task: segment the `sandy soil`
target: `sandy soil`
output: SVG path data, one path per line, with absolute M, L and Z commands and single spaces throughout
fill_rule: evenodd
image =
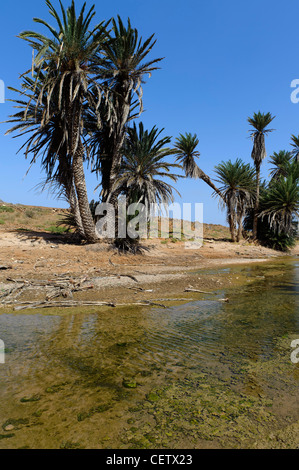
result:
M 183 293 L 190 286 L 195 289 L 214 290 L 228 284 L 229 280 L 225 274 L 216 271 L 212 276 L 197 271 L 214 268 L 217 270 L 224 266 L 247 263 L 258 263 L 288 255 L 244 241 L 238 244 L 221 240 L 205 239 L 202 248 L 193 250 L 186 249 L 184 242 L 149 240 L 144 243 L 150 249 L 141 255 L 124 255 L 113 249 L 106 242 L 93 245 L 82 245 L 68 244 L 65 237 L 42 232 L 21 232 L 2 230 L 0 234 L 0 289 L 5 290 L 15 280 L 50 280 L 62 278 L 79 279 L 93 288 L 74 294 L 74 300 L 87 299 L 95 301 L 122 302 L 130 303 L 136 300 L 178 297 L 192 297 L 194 293 Z M 38 289 L 34 288 L 22 294 L 24 300 L 44 300 L 47 289 Z M 296 256 L 299 252 L 299 245 L 290 253 Z

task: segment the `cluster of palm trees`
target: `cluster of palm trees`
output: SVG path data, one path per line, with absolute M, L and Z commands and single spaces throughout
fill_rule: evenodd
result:
M 45 0 L 49 10 L 56 23 L 55 28 L 42 19 L 34 18 L 35 22 L 46 28 L 48 35 L 32 31 L 23 31 L 19 37 L 28 42 L 33 51 L 32 66 L 22 75 L 21 89 L 12 89 L 19 95 L 14 101 L 17 112 L 9 117 L 8 122 L 14 125 L 7 133 L 15 132 L 17 136 L 27 136 L 21 148 L 32 165 L 40 158 L 42 167 L 46 175 L 43 187 L 50 185 L 61 196 L 66 198 L 70 206 L 71 214 L 80 237 L 91 243 L 97 242 L 93 212 L 88 199 L 85 177 L 86 165 L 100 177 L 100 202 L 111 202 L 116 207 L 120 195 L 126 196 L 128 203 L 141 202 L 146 205 L 173 201 L 174 187 L 165 181 L 165 176 L 175 183 L 182 174 L 173 173 L 174 168 L 182 170 L 185 177 L 199 178 L 209 185 L 227 209 L 228 219 L 233 242 L 241 239 L 243 219 L 251 210 L 253 215 L 253 237 L 258 239 L 258 220 L 267 217 L 271 226 L 288 232 L 292 215 L 297 209 L 297 205 L 287 205 L 289 213 L 276 206 L 271 212 L 271 198 L 276 190 L 285 192 L 295 185 L 298 191 L 297 162 L 299 158 L 299 137 L 292 136 L 293 152 L 280 152 L 270 157 L 274 167 L 268 189 L 260 181 L 260 167 L 265 155 L 265 137 L 272 129 L 267 128 L 274 118 L 271 114 L 258 113 L 247 120 L 252 128 L 254 169 L 239 159 L 235 162 L 223 162 L 216 167 L 216 172 L 219 189 L 196 163 L 200 154 L 197 148 L 199 142 L 196 134 L 186 133 L 179 136 L 171 147 L 171 136 L 161 137 L 162 131 L 155 127 L 146 131 L 141 121 L 138 126 L 133 121 L 143 112 L 142 96 L 145 77 L 157 69 L 161 58 L 148 59 L 156 41 L 153 34 L 144 42 L 129 20 L 124 24 L 120 17 L 90 27 L 96 13 L 93 5 L 87 12 L 85 3 L 77 16 L 74 0 L 66 10 L 60 1 L 60 14 L 54 7 L 51 0 Z M 176 158 L 171 162 L 166 161 L 169 156 Z
M 174 168 L 181 168 L 181 163 L 167 163 L 164 158 L 176 153 L 180 162 L 186 159 L 186 174 L 203 178 L 213 187 L 212 181 L 194 163 L 192 175 L 189 168 L 189 152 L 193 151 L 187 144 L 197 145 L 196 139 L 188 134 L 177 139 L 176 148 L 169 149 L 170 137 L 159 138 L 162 131 L 154 127 L 149 131 L 145 130 L 142 124 L 130 126 L 130 122 L 142 114 L 142 85 L 146 76 L 156 70 L 161 58 L 146 60 L 156 42 L 153 35 L 144 41 L 139 37 L 137 29 L 132 28 L 129 18 L 126 26 L 119 17 L 96 25 L 90 30 L 91 22 L 95 15 L 94 6 L 87 12 L 85 3 L 77 17 L 74 0 L 66 10 L 60 1 L 60 15 L 50 0 L 46 0 L 49 11 L 56 22 L 56 29 L 40 18 L 34 18 L 35 22 L 44 26 L 48 31 L 48 36 L 32 31 L 23 31 L 19 37 L 28 42 L 33 51 L 32 67 L 22 75 L 21 89 L 12 89 L 19 95 L 14 101 L 18 111 L 6 122 L 13 123 L 13 127 L 7 133 L 16 132 L 16 137 L 29 136 L 21 148 L 26 158 L 31 157 L 31 166 L 40 156 L 42 167 L 46 174 L 43 186 L 51 185 L 69 201 L 71 213 L 80 236 L 93 244 L 96 240 L 95 224 L 88 199 L 83 163 L 88 163 L 101 179 L 100 202 L 109 202 L 115 205 L 120 194 L 125 194 L 129 201 L 139 201 L 144 203 L 159 202 L 166 203 L 173 199 L 173 186 L 163 181 L 165 176 L 176 182 L 179 175 L 170 172 Z
M 66 11 L 60 0 L 61 16 L 56 10 L 50 0 L 46 0 L 49 11 L 56 21 L 56 29 L 42 19 L 34 18 L 35 22 L 44 26 L 50 34 L 46 36 L 33 31 L 24 31 L 19 35 L 32 47 L 34 56 L 31 69 L 22 74 L 22 85 L 20 90 L 14 90 L 20 95 L 15 101 L 18 112 L 10 117 L 10 122 L 15 124 L 9 132 L 18 132 L 18 136 L 30 135 L 24 146 L 26 157 L 31 156 L 31 164 L 41 155 L 42 166 L 46 172 L 46 184 L 55 184 L 68 200 L 80 234 L 89 242 L 96 242 L 93 217 L 90 210 L 84 172 L 84 162 L 89 161 L 102 179 L 102 190 L 101 197 L 103 201 L 116 199 L 117 194 L 114 190 L 121 166 L 123 155 L 122 151 L 129 122 L 142 112 L 142 84 L 145 76 L 157 68 L 156 64 L 162 59 L 156 59 L 143 62 L 155 44 L 154 35 L 143 41 L 138 35 L 138 31 L 131 26 L 130 21 L 125 26 L 120 17 L 107 22 L 102 22 L 90 29 L 91 22 L 95 15 L 94 6 L 87 12 L 85 3 L 77 17 L 74 0 Z
M 248 118 L 251 129 L 251 135 L 253 142 L 252 156 L 254 168 L 238 159 L 233 164 L 231 161 L 223 162 L 215 167 L 217 180 L 221 185 L 220 190 L 223 196 L 221 205 L 226 208 L 232 241 L 239 241 L 244 229 L 252 231 L 252 239 L 264 242 L 270 246 L 280 249 L 288 249 L 294 242 L 295 228 L 294 217 L 299 215 L 299 165 L 298 161 L 299 151 L 299 136 L 291 136 L 292 151 L 281 150 L 270 156 L 269 162 L 272 166 L 270 173 L 270 180 L 261 182 L 260 177 L 261 164 L 266 156 L 265 136 L 274 130 L 267 128 L 274 118 L 270 113 L 259 112 Z

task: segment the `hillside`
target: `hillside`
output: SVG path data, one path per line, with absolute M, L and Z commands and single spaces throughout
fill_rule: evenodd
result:
M 21 204 L 16 205 L 0 202 L 0 231 L 31 231 L 43 233 L 62 234 L 68 230 L 65 226 L 58 226 L 60 220 L 68 213 L 67 209 L 50 208 L 46 207 L 19 205 Z M 204 232 L 204 238 L 217 240 L 222 239 L 229 239 L 230 236 L 228 227 L 215 224 L 204 224 L 203 230 Z

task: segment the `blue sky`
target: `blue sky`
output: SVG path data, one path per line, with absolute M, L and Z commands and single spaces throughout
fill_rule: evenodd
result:
M 266 143 L 268 157 L 275 151 L 290 148 L 290 134 L 299 134 L 299 105 L 291 102 L 291 82 L 299 77 L 298 44 L 298 27 L 299 3 L 295 0 L 252 0 L 248 2 L 233 0 L 150 0 L 115 0 L 110 2 L 96 1 L 87 1 L 88 7 L 95 3 L 98 22 L 120 14 L 123 20 L 129 17 L 144 39 L 154 32 L 157 42 L 152 52 L 152 58 L 164 57 L 160 67 L 144 85 L 144 103 L 145 111 L 141 118 L 146 127 L 165 128 L 163 135 L 172 136 L 174 141 L 178 134 L 188 132 L 197 133 L 200 142 L 198 149 L 201 153 L 199 165 L 212 179 L 215 165 L 223 160 L 241 158 L 246 162 L 251 162 L 252 143 L 249 137 L 247 117 L 258 111 L 269 112 L 277 116 L 273 123 L 275 131 L 268 136 Z M 44 0 L 16 1 L 1 3 L 1 59 L 0 78 L 8 86 L 18 87 L 20 74 L 31 66 L 31 51 L 28 45 L 16 36 L 24 29 L 43 29 L 32 21 L 32 17 L 40 17 L 54 23 L 48 13 Z M 66 207 L 64 202 L 55 200 L 46 194 L 39 194 L 34 189 L 42 177 L 38 162 L 24 179 L 28 164 L 21 153 L 15 155 L 23 140 L 4 135 L 8 125 L 0 124 L 0 199 L 8 202 L 37 205 Z M 211 197 L 212 191 L 203 181 L 181 179 L 177 186 L 183 198 L 175 198 L 179 202 L 204 202 L 204 223 L 225 223 L 225 214 L 220 211 L 217 200 Z M 12 111 L 12 103 L 0 104 L 0 121 L 4 121 Z M 87 173 L 87 181 L 90 199 L 98 197 L 93 191 L 97 183 L 96 179 Z M 262 176 L 267 178 L 270 170 L 266 160 L 262 168 Z M 6 100 L 15 95 L 6 89 Z M 84 3 L 77 0 L 78 9 Z M 58 6 L 58 0 L 53 0 L 53 5 Z M 65 7 L 70 4 L 68 0 L 63 2 Z

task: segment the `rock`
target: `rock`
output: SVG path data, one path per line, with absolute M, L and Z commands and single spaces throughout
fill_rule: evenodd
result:
M 14 425 L 10 424 L 11 425 L 7 425 L 4 429 L 4 431 L 10 431 L 15 429 Z
M 22 397 L 20 400 L 21 403 L 34 402 L 38 401 L 42 398 L 41 397 L 40 395 L 33 395 L 35 396 L 27 397 Z
M 147 400 L 153 403 L 154 402 L 158 401 L 159 400 L 159 396 L 155 393 L 154 392 L 150 392 L 150 393 L 146 395 Z
M 29 419 L 25 418 L 26 419 L 19 418 L 21 419 L 16 419 L 10 418 L 2 425 L 2 429 L 5 431 L 10 431 L 14 429 L 16 430 L 20 429 L 25 426 L 29 424 Z
M 122 387 L 133 389 L 131 388 L 135 388 L 137 387 L 137 383 L 132 379 L 123 379 L 122 385 L 124 386 Z
M 34 267 L 36 268 L 37 267 L 46 267 L 47 263 L 46 261 L 37 261 Z

